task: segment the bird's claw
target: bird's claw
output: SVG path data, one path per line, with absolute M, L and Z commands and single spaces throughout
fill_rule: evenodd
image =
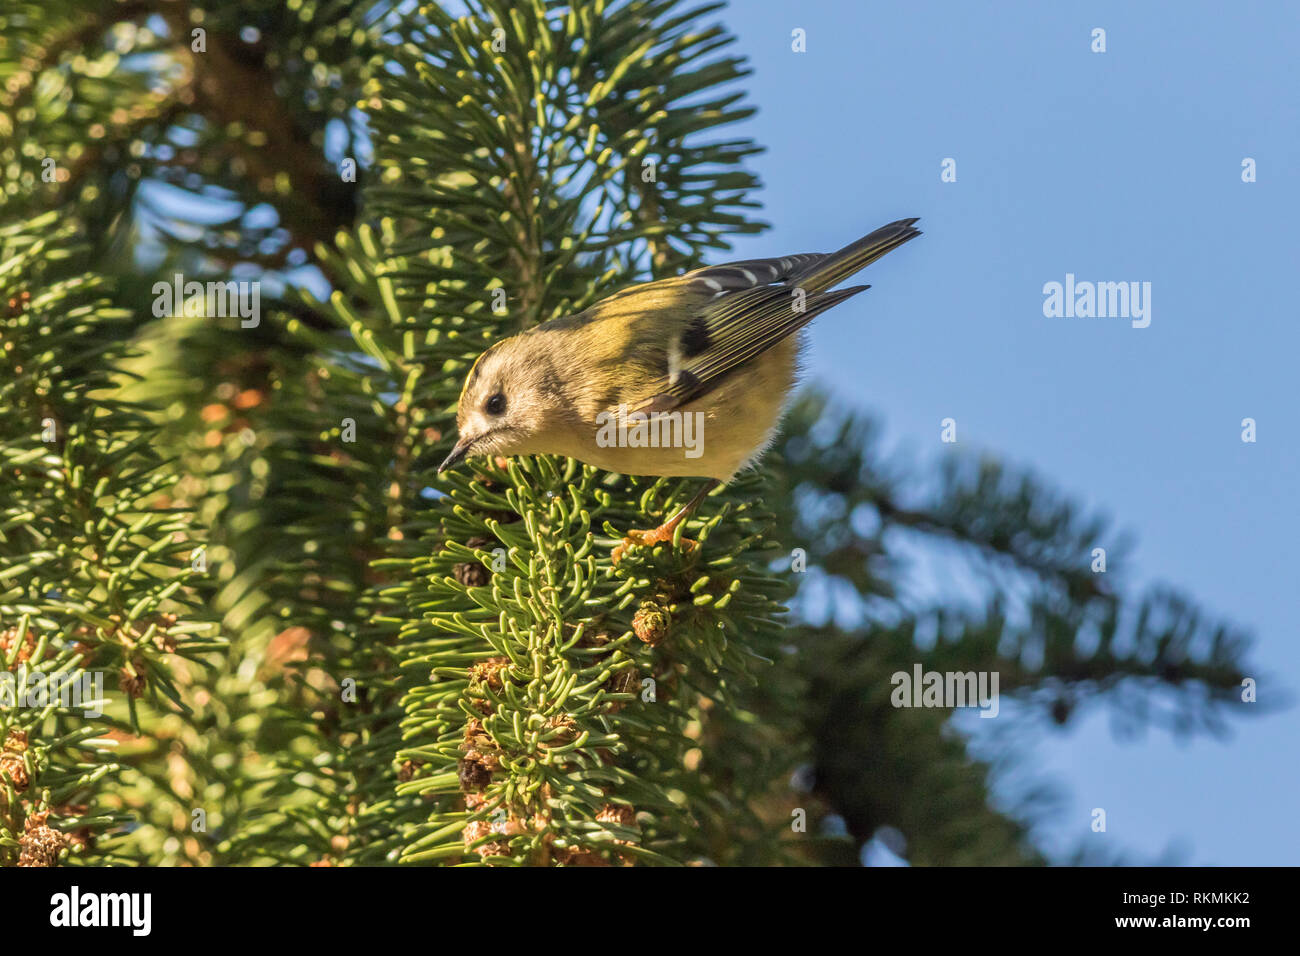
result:
M 614 565 L 618 565 L 629 549 L 633 547 L 652 547 L 657 544 L 672 541 L 676 529 L 668 523 L 651 530 L 643 530 L 629 529 L 622 542 L 613 549 L 611 560 Z M 698 543 L 690 539 L 682 538 L 680 543 L 683 550 L 689 552 L 698 547 Z

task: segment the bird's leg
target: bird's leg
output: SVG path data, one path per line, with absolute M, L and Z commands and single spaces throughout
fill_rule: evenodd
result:
M 646 531 L 630 529 L 620 544 L 616 546 L 612 554 L 612 562 L 617 565 L 628 549 L 634 546 L 651 547 L 658 543 L 672 540 L 677 527 L 696 509 L 713 488 L 720 484 L 719 479 L 709 479 L 694 497 L 656 529 Z M 695 543 L 683 539 L 682 543 L 694 547 Z

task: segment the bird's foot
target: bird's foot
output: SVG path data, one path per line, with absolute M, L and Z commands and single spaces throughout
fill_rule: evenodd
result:
M 657 544 L 673 540 L 677 522 L 669 522 L 651 530 L 642 530 L 630 529 L 619 544 L 613 550 L 611 558 L 613 564 L 617 566 L 631 547 L 652 547 Z M 683 551 L 688 552 L 698 548 L 698 543 L 690 539 L 684 537 L 679 541 Z

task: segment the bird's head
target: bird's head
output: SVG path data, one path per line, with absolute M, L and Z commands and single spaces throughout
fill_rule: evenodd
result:
M 445 471 L 469 456 L 533 454 L 547 451 L 539 444 L 560 402 L 559 384 L 551 363 L 536 336 L 520 335 L 495 344 L 480 357 L 469 372 L 459 400 L 457 415 L 458 442 L 437 470 Z

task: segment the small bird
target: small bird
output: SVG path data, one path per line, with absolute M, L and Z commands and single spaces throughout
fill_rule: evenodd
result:
M 457 406 L 458 441 L 437 470 L 446 471 L 468 456 L 546 454 L 569 456 L 609 471 L 633 475 L 705 477 L 710 480 L 690 502 L 654 531 L 630 531 L 615 559 L 629 547 L 667 541 L 710 490 L 756 462 L 770 444 L 797 373 L 801 329 L 822 312 L 869 287 L 865 285 L 830 291 L 867 265 L 921 233 L 913 217 L 890 223 L 836 252 L 751 260 L 700 268 L 676 277 L 636 285 L 606 298 L 577 315 L 555 319 L 497 343 L 484 352 L 469 371 Z

